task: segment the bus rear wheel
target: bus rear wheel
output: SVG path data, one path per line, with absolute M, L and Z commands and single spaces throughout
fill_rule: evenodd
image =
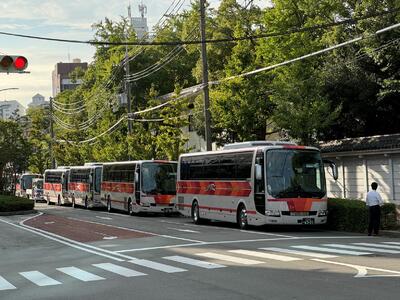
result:
M 237 223 L 239 228 L 243 230 L 247 229 L 248 228 L 248 224 L 247 211 L 245 205 L 241 204 L 242 205 L 239 205 L 237 212 Z
M 198 224 L 202 223 L 201 222 L 201 220 L 199 210 L 199 206 L 197 201 L 194 201 L 192 205 L 192 210 L 191 212 L 193 223 Z

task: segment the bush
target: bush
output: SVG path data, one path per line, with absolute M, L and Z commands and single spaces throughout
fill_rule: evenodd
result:
M 330 198 L 328 201 L 328 210 L 329 212 L 327 225 L 329 229 L 342 231 L 359 232 L 364 232 L 368 229 L 369 215 L 368 210 L 364 201 L 359 200 L 335 198 Z M 396 228 L 397 224 L 396 208 L 395 204 L 387 203 L 381 207 L 381 229 L 391 229 Z
M 14 196 L 10 196 L 0 195 L 0 212 L 22 211 L 25 210 L 32 210 L 34 206 L 34 201 L 26 199 L 27 198 L 22 198 Z

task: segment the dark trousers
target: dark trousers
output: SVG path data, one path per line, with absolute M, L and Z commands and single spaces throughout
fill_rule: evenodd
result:
M 371 234 L 373 229 L 374 233 L 374 234 L 378 234 L 380 225 L 380 206 L 378 205 L 374 205 L 376 206 L 370 206 L 369 209 L 369 221 L 368 234 Z

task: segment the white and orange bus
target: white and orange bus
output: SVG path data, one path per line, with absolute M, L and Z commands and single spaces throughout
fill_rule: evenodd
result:
M 162 212 L 167 213 L 176 211 L 175 199 L 176 195 L 176 176 L 177 162 L 158 160 L 141 160 L 139 161 L 133 161 L 106 163 L 103 164 L 103 174 L 101 188 L 101 200 L 107 207 L 108 212 L 115 208 L 115 209 L 128 211 L 131 214 L 143 212 Z
M 43 175 L 39 174 L 25 173 L 21 175 L 17 181 L 16 186 L 16 190 L 15 192 L 16 196 L 21 197 L 25 197 L 29 199 L 31 199 L 33 195 L 32 190 L 32 182 L 34 178 L 43 178 Z
M 71 203 L 68 197 L 68 182 L 69 168 L 63 168 L 51 169 L 45 170 L 44 177 L 44 186 L 43 190 L 44 196 L 48 204 L 57 203 L 58 205 L 69 204 Z
M 102 164 L 89 164 L 84 166 L 75 166 L 70 168 L 69 177 L 69 182 L 68 187 L 70 198 L 72 203 L 72 207 L 75 207 L 77 205 L 84 206 L 85 208 L 96 207 L 104 207 L 100 200 L 101 185 L 102 175 Z
M 277 224 L 296 224 L 300 225 L 323 224 L 327 222 L 327 201 L 324 165 L 318 149 L 312 147 L 298 146 L 292 143 L 269 142 L 264 146 L 249 147 L 247 143 L 230 147 L 231 150 L 226 150 L 184 154 L 180 156 L 178 164 L 177 191 L 177 202 L 178 209 L 183 215 L 192 217 L 194 222 L 198 223 L 203 219 L 211 219 L 238 223 L 239 227 L 243 229 L 250 225 Z M 329 162 L 333 170 L 333 174 L 337 179 L 337 170 L 335 165 Z

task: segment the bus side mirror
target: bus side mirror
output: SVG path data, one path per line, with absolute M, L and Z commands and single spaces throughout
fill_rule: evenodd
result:
M 257 164 L 255 166 L 255 172 L 256 180 L 262 180 L 262 169 L 261 165 Z
M 338 170 L 336 165 L 333 161 L 329 160 L 323 160 L 324 164 L 328 164 L 330 167 L 332 171 L 332 175 L 335 181 L 338 179 Z

